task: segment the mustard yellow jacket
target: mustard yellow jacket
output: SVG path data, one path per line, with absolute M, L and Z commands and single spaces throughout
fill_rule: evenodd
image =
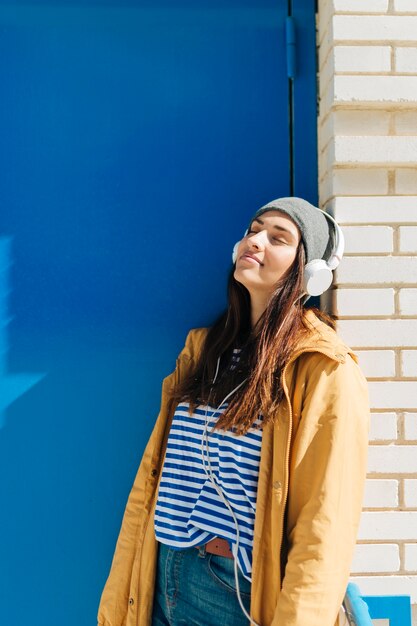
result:
M 313 330 L 295 349 L 282 374 L 286 399 L 273 422 L 267 424 L 263 432 L 254 530 L 251 603 L 251 617 L 262 626 L 331 626 L 335 624 L 347 585 L 360 517 L 366 471 L 369 418 L 367 382 L 358 365 L 356 356 L 327 325 L 310 310 L 305 312 Z M 103 591 L 98 613 L 98 623 L 103 626 L 150 626 L 157 561 L 157 544 L 154 531 L 154 508 L 170 425 L 176 407 L 170 393 L 174 384 L 185 376 L 198 357 L 207 328 L 190 330 L 184 348 L 178 358 L 175 371 L 163 381 L 160 412 L 144 453 L 127 504 L 109 575 Z

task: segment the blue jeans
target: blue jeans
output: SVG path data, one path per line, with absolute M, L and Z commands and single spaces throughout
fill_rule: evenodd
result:
M 152 621 L 152 626 L 248 626 L 249 622 L 241 609 L 237 596 L 234 575 L 234 559 L 207 553 L 204 546 L 177 550 L 158 542 L 158 559 Z M 239 588 L 243 604 L 249 614 L 251 584 L 239 570 Z

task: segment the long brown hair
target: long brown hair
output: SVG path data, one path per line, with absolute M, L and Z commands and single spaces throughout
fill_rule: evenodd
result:
M 238 435 L 245 434 L 262 413 L 261 428 L 273 418 L 277 408 L 284 398 L 281 376 L 283 369 L 300 338 L 312 331 L 305 319 L 305 310 L 299 297 L 302 291 L 305 256 L 304 246 L 300 240 L 294 262 L 283 277 L 279 280 L 264 312 L 252 330 L 251 325 L 251 313 L 250 296 L 248 290 L 234 278 L 235 266 L 231 269 L 228 280 L 228 308 L 223 312 L 209 329 L 199 358 L 194 369 L 174 390 L 174 399 L 178 402 L 188 401 L 190 416 L 198 404 L 208 404 L 215 407 L 240 383 L 244 382 L 233 395 L 224 412 L 216 422 L 215 429 L 232 429 Z M 334 329 L 336 321 L 317 308 L 311 307 L 317 316 Z M 233 367 L 232 356 L 235 347 L 240 349 L 237 366 Z M 219 356 L 220 368 L 213 386 Z

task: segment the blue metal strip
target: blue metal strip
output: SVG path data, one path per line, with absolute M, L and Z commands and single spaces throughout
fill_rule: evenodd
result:
M 296 41 L 295 24 L 293 16 L 286 16 L 286 39 L 287 61 L 287 74 L 289 78 L 293 79 L 295 78 L 296 64 Z

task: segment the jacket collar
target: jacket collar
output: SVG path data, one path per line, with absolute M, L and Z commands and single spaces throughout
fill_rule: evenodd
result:
M 298 356 L 304 352 L 313 352 L 315 351 L 323 353 L 335 360 L 344 363 L 346 359 L 347 354 L 350 354 L 355 361 L 358 362 L 357 356 L 345 343 L 332 328 L 320 320 L 311 309 L 306 309 L 305 314 L 305 318 L 308 324 L 311 329 L 311 333 L 303 337 L 296 346 L 289 362 L 295 360 Z

